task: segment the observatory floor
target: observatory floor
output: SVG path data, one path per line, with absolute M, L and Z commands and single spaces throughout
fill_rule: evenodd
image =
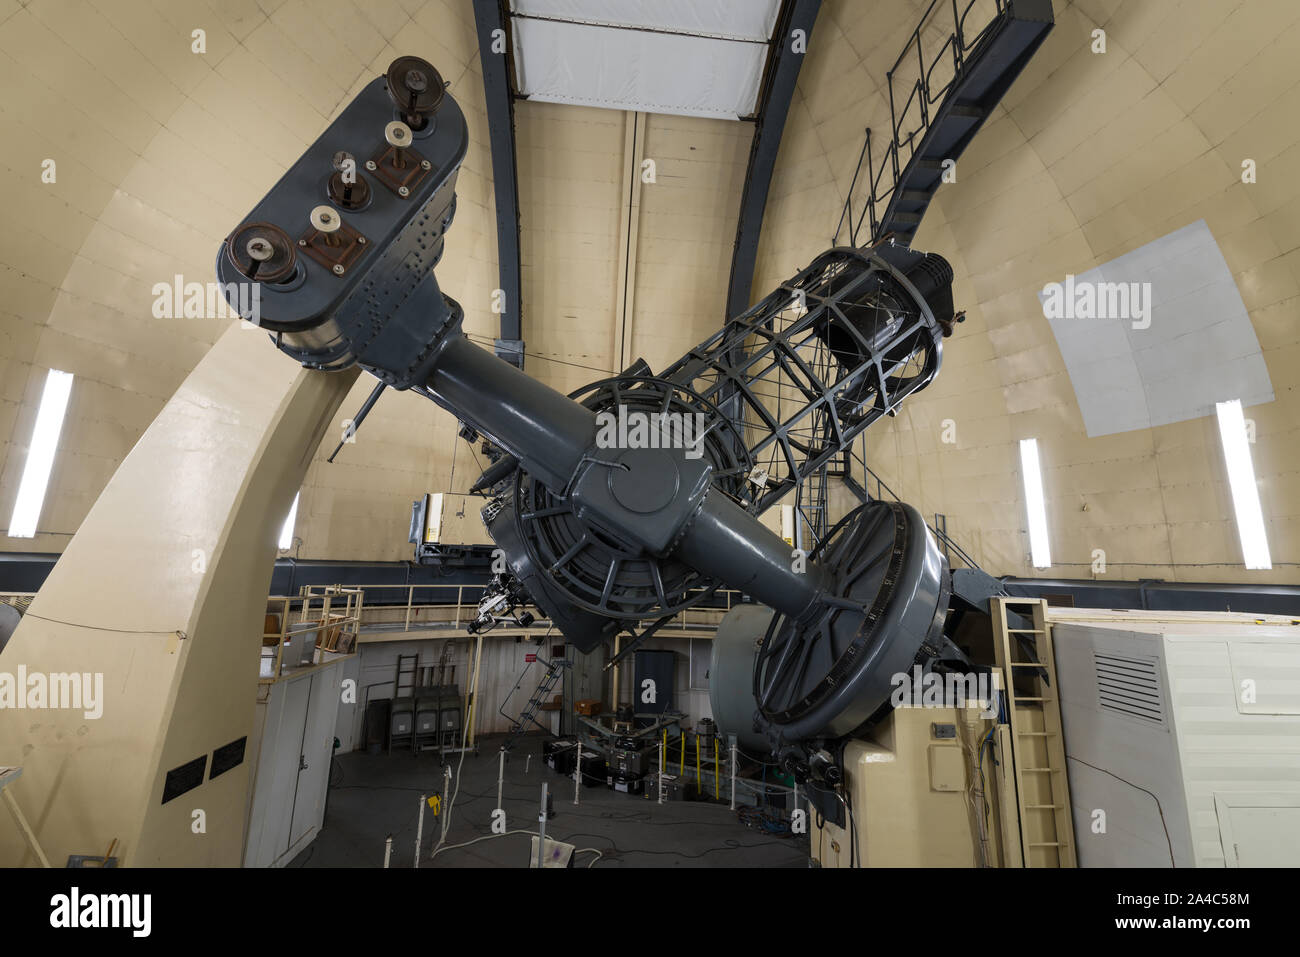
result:
M 536 830 L 541 783 L 548 783 L 555 813 L 546 828 L 547 837 L 603 852 L 595 867 L 807 867 L 808 838 L 777 837 L 743 825 L 726 803 L 675 801 L 659 805 L 654 800 L 597 787 L 582 787 L 579 806 L 573 805 L 573 781 L 545 767 L 540 756 L 542 736 L 530 734 L 518 743 L 506 763 L 503 802 L 509 829 Z M 414 756 L 405 752 L 376 756 L 354 751 L 335 758 L 323 830 L 313 843 L 290 862 L 290 867 L 379 867 L 383 862 L 385 838 L 393 836 L 391 867 L 412 867 L 420 794 L 442 794 L 444 773 L 435 753 Z M 489 835 L 496 794 L 499 736 L 483 738 L 479 757 L 465 756 L 446 845 L 456 845 Z M 441 819 L 426 810 L 420 867 L 526 867 L 531 842 L 528 834 L 511 834 L 440 852 L 432 862 L 428 856 L 440 833 Z M 576 856 L 574 866 L 586 867 L 596 855 L 587 853 Z M 451 756 L 453 774 L 458 756 Z

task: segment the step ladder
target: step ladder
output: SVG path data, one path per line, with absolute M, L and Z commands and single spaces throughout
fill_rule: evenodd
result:
M 1040 599 L 1022 599 L 1001 596 L 990 598 L 996 661 L 1002 673 L 1010 731 L 1012 774 L 1019 820 L 1020 854 L 1024 867 L 1051 867 L 1074 868 L 1077 864 L 1052 637 L 1046 621 L 1046 602 Z
M 550 731 L 536 720 L 536 715 L 554 688 L 564 671 L 571 663 L 567 658 L 556 658 L 546 662 L 547 668 L 532 695 L 528 700 L 523 711 L 511 725 L 510 733 L 501 747 L 501 751 L 509 751 L 517 741 L 519 737 L 527 731 L 531 724 L 535 724 L 544 731 Z

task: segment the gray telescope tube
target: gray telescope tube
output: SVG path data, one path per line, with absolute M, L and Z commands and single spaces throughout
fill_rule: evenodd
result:
M 428 378 L 426 388 L 437 403 L 468 422 L 519 459 L 525 469 L 553 491 L 564 491 L 585 454 L 594 446 L 597 429 L 595 413 L 460 336 L 448 342 Z
M 829 578 L 825 569 L 808 561 L 801 571 L 795 571 L 791 546 L 728 497 L 715 489 L 705 500 L 676 551 L 677 558 L 704 574 L 721 580 L 795 620 L 815 613 Z
M 517 457 L 526 470 L 556 492 L 565 490 L 584 457 L 595 449 L 596 414 L 462 337 L 448 342 L 427 380 L 427 391 L 441 405 L 457 414 Z M 674 552 L 679 559 L 705 575 L 721 581 L 796 619 L 812 613 L 827 583 L 825 570 L 809 562 L 802 571 L 795 571 L 790 546 L 722 492 L 715 488 L 705 499 Z

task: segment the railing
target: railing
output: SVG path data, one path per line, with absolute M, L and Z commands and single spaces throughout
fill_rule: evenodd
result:
M 18 609 L 20 613 L 25 613 L 35 596 L 36 592 L 8 592 L 4 593 L 0 593 L 0 604 L 6 604 L 14 607 Z
M 897 189 L 901 176 L 931 124 L 932 108 L 941 102 L 961 74 L 968 56 L 1005 12 L 1008 0 L 967 0 L 960 10 L 958 0 L 932 0 L 890 70 L 886 73 L 890 108 L 890 136 L 878 169 L 873 162 L 871 128 L 865 130 L 865 140 L 832 242 L 838 246 L 841 229 L 848 223 L 850 245 L 860 246 L 859 235 L 864 219 L 870 217 L 870 239 L 875 241 L 880 223 L 878 208 L 887 209 L 889 200 Z M 968 36 L 966 21 L 977 4 L 993 7 L 993 14 L 977 33 Z M 853 199 L 864 158 L 867 166 L 868 186 L 866 201 L 855 219 Z M 945 38 L 933 55 L 927 59 L 922 34 L 934 34 L 939 30 Z M 899 71 L 905 68 L 909 77 L 912 54 L 915 58 L 916 74 L 910 86 L 903 87 Z M 951 27 L 940 26 L 941 12 L 951 14 Z M 886 173 L 892 175 L 888 185 L 883 186 Z
M 903 503 L 902 499 L 887 485 L 879 477 L 866 463 L 864 458 L 855 448 L 850 453 L 852 457 L 863 468 L 866 479 L 866 489 L 868 497 L 874 500 L 884 500 L 885 496 L 896 503 Z M 942 528 L 938 522 L 926 524 L 941 545 L 951 552 L 955 552 L 968 568 L 982 570 L 980 565 L 946 533 L 946 518 Z M 875 495 L 871 493 L 871 482 L 875 482 Z
M 415 630 L 443 629 L 460 631 L 478 616 L 478 605 L 486 586 L 474 584 L 437 584 L 403 585 L 386 584 L 357 586 L 368 598 L 360 624 L 365 633 L 372 635 L 385 632 L 405 633 Z M 659 630 L 658 634 L 671 634 L 674 630 L 715 629 L 723 614 L 746 599 L 743 593 L 733 589 L 718 589 L 706 603 L 688 608 L 673 621 Z M 551 621 L 536 606 L 525 606 L 537 620 L 524 631 L 529 633 L 546 632 L 552 627 Z
M 273 681 L 282 676 L 286 668 L 302 666 L 302 662 L 285 663 L 284 656 L 286 645 L 296 636 L 306 632 L 314 632 L 313 641 L 312 663 L 320 663 L 324 653 L 349 654 L 356 650 L 364 606 L 364 590 L 356 587 L 307 585 L 302 587 L 299 596 L 272 596 L 268 598 L 262 640 L 264 665 L 260 674 L 261 682 Z M 274 654 L 268 654 L 267 649 L 273 646 Z

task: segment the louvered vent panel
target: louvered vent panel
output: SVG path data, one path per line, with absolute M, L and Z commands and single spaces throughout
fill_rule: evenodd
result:
M 1102 709 L 1129 717 L 1159 723 L 1164 722 L 1164 706 L 1156 660 L 1151 658 L 1132 658 L 1098 652 L 1094 652 L 1094 658 L 1099 705 Z

